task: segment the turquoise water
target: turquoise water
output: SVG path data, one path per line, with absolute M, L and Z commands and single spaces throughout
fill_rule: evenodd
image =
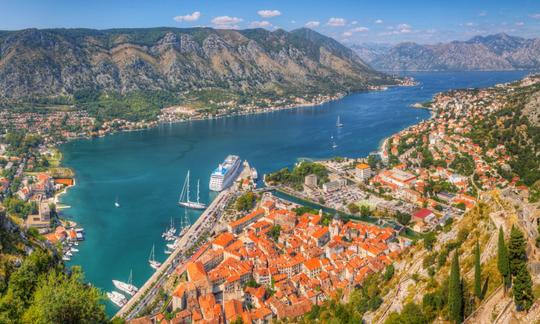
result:
M 126 280 L 132 268 L 134 284 L 140 285 L 153 273 L 147 261 L 151 248 L 155 243 L 157 260 L 165 260 L 164 252 L 165 243 L 160 236 L 174 216 L 177 225 L 184 211 L 176 204 L 186 172 L 190 168 L 193 184 L 200 177 L 202 201 L 208 202 L 213 197 L 208 191 L 209 174 L 229 154 L 236 154 L 249 161 L 262 175 L 280 168 L 293 165 L 299 158 L 324 158 L 336 156 L 362 157 L 377 149 L 382 139 L 429 116 L 429 111 L 409 108 L 410 104 L 428 100 L 437 92 L 456 88 L 488 86 L 521 78 L 526 72 L 466 72 L 460 73 L 419 73 L 411 74 L 423 84 L 415 87 L 389 89 L 388 91 L 354 94 L 337 101 L 314 107 L 214 120 L 162 125 L 156 129 L 116 134 L 98 139 L 73 141 L 62 146 L 64 164 L 75 170 L 77 185 L 61 198 L 61 202 L 73 207 L 63 211 L 63 216 L 74 220 L 86 229 L 86 241 L 79 245 L 80 252 L 72 258 L 71 265 L 81 265 L 89 282 L 106 291 L 113 289 L 111 279 Z M 344 126 L 338 129 L 334 126 L 339 115 Z M 192 222 L 201 213 L 191 211 L 189 215 Z M 113 305 L 107 304 L 108 313 L 113 314 L 116 309 Z M 332 135 L 338 147 L 332 150 Z M 113 207 L 117 196 L 121 207 Z

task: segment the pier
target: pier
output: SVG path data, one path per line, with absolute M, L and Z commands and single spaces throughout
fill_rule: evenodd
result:
M 167 279 L 181 263 L 186 261 L 183 258 L 183 252 L 190 248 L 195 241 L 192 237 L 196 238 L 201 235 L 212 218 L 218 219 L 230 199 L 234 197 L 236 192 L 235 186 L 234 185 L 221 191 L 196 221 L 180 239 L 177 247 L 131 299 L 115 315 L 115 317 L 121 317 L 128 320 L 136 317 L 140 311 L 148 305 L 156 295 L 161 287 Z

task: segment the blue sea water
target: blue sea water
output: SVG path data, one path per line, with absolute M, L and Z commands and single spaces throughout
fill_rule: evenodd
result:
M 61 202 L 72 207 L 62 211 L 63 216 L 75 221 L 86 230 L 86 241 L 79 245 L 79 251 L 69 264 L 82 266 L 88 281 L 105 291 L 113 290 L 112 279 L 126 280 L 132 268 L 134 284 L 141 286 L 153 271 L 147 261 L 151 248 L 155 243 L 157 260 L 165 260 L 165 243 L 161 237 L 172 216 L 177 225 L 184 212 L 176 203 L 187 171 L 191 170 L 192 186 L 199 178 L 201 182 L 201 198 L 205 203 L 214 198 L 208 189 L 209 173 L 229 154 L 236 154 L 250 162 L 261 175 L 292 165 L 300 158 L 326 158 L 336 156 L 362 157 L 377 149 L 384 138 L 430 116 L 427 110 L 409 108 L 411 104 L 428 100 L 436 93 L 451 89 L 470 87 L 483 87 L 519 79 L 528 73 L 522 71 L 503 72 L 408 73 L 422 83 L 418 86 L 393 88 L 386 91 L 353 94 L 342 99 L 322 105 L 248 116 L 162 125 L 150 130 L 120 133 L 97 139 L 72 141 L 61 146 L 65 165 L 75 170 L 77 184 L 61 197 Z M 190 211 L 189 216 L 192 222 L 197 218 L 200 212 Z M 117 309 L 107 302 L 107 312 L 112 315 Z M 339 115 L 344 126 L 339 129 L 335 125 Z M 117 198 L 121 207 L 115 208 L 114 203 Z M 333 140 L 338 145 L 332 149 Z

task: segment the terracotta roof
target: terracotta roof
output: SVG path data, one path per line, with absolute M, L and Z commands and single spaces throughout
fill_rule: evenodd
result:
M 369 165 L 365 163 L 360 163 L 356 165 L 356 168 L 359 169 L 368 169 L 369 167 Z
M 190 281 L 198 281 L 206 278 L 206 272 L 203 267 L 202 263 L 197 261 L 198 262 L 189 262 L 186 266 L 188 277 Z
M 215 238 L 212 243 L 216 245 L 221 246 L 224 248 L 231 244 L 235 239 L 233 235 L 232 234 L 228 232 L 223 232 L 225 233 L 222 233 Z
M 241 317 L 243 312 L 242 304 L 239 300 L 233 299 L 229 300 L 224 303 L 224 309 L 225 317 L 227 322 L 234 321 L 239 317 Z

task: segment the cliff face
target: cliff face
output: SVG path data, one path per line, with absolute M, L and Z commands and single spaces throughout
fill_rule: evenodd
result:
M 123 29 L 101 30 L 77 29 L 24 30 L 11 32 L 0 32 L 0 99 L 14 101 L 39 98 L 70 97 L 79 90 L 89 90 L 110 91 L 122 94 L 138 90 L 156 90 L 178 93 L 204 88 L 218 88 L 238 92 L 277 92 L 284 91 L 301 93 L 350 91 L 361 90 L 370 85 L 394 83 L 391 78 L 372 69 L 353 52 L 336 41 L 308 29 L 301 29 L 290 32 L 279 30 L 271 32 L 262 29 L 240 30 L 219 30 L 208 28 L 152 28 L 148 29 Z
M 355 50 L 370 64 L 375 68 L 387 71 L 453 71 L 535 69 L 540 68 L 540 39 L 526 39 L 505 34 L 497 34 L 488 36 L 478 36 L 463 42 L 457 41 L 432 45 L 422 45 L 414 43 L 400 43 L 381 52 L 380 48 L 371 49 L 373 46 L 355 46 Z

